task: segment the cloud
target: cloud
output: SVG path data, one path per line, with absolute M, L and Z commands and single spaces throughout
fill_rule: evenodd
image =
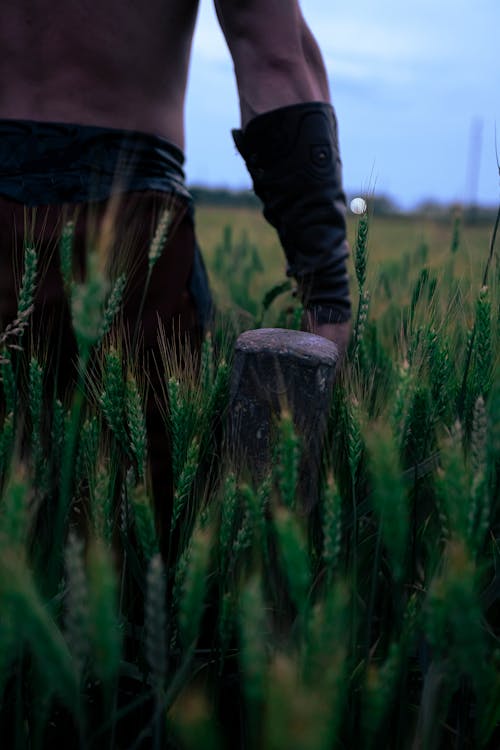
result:
M 496 32 L 500 19 L 498 0 L 484 0 L 472 6 L 467 0 L 421 0 L 417 3 L 403 4 L 398 0 L 385 0 L 375 3 L 371 0 L 358 0 L 351 4 L 332 4 L 319 0 L 302 0 L 301 4 L 305 17 L 320 45 L 330 78 L 345 89 L 351 83 L 355 90 L 369 91 L 383 86 L 392 88 L 419 85 L 418 81 L 441 85 L 445 78 L 451 88 L 455 82 L 491 92 L 500 85 Z M 194 42 L 193 66 L 208 66 L 233 73 L 232 62 L 211 1 L 202 2 Z
M 464 179 L 469 127 L 472 118 L 478 116 L 484 120 L 484 155 L 479 194 L 482 200 L 494 200 L 498 193 L 498 176 L 495 170 L 493 141 L 495 121 L 500 121 L 497 93 L 500 87 L 497 30 L 500 25 L 500 3 L 496 0 L 480 0 L 475 4 L 467 0 L 424 0 L 405 4 L 398 0 L 358 0 L 350 4 L 331 3 L 324 0 L 301 0 L 303 12 L 323 52 L 339 119 L 345 171 L 351 187 L 365 183 L 375 162 L 378 188 L 395 192 L 400 202 L 412 201 L 427 193 L 444 199 L 460 195 Z M 238 185 L 249 183 L 241 160 L 236 157 L 229 130 L 240 122 L 233 66 L 210 0 L 203 0 L 195 38 L 187 111 L 189 171 L 192 179 Z
M 357 87 L 363 79 L 374 83 L 381 81 L 388 86 L 444 87 L 469 87 L 473 96 L 479 91 L 492 93 L 500 86 L 497 31 L 500 21 L 500 3 L 496 0 L 486 0 L 473 4 L 463 0 L 421 0 L 417 3 L 402 3 L 398 0 L 358 0 L 351 4 L 327 4 L 320 0 L 301 0 L 304 14 L 323 51 L 330 77 L 335 80 L 338 76 L 344 85 L 350 80 Z

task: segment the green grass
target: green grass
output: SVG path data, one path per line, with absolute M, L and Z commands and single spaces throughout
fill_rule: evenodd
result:
M 81 748 L 263 748 L 267 750 L 330 750 L 334 748 L 497 748 L 500 743 L 500 394 L 499 261 L 494 255 L 486 288 L 481 289 L 492 228 L 445 225 L 412 217 L 368 220 L 366 243 L 357 242 L 358 224 L 350 220 L 355 334 L 332 398 L 319 504 L 305 517 L 294 494 L 299 444 L 288 416 L 281 421 L 274 469 L 256 488 L 230 457 L 225 432 L 233 342 L 240 331 L 258 324 L 295 326 L 300 318 L 297 301 L 287 289 L 264 305 L 265 294 L 284 281 L 283 256 L 272 233 L 255 211 L 200 209 L 197 228 L 221 311 L 196 367 L 187 351 L 170 354 L 163 364 L 162 414 L 173 445 L 174 513 L 165 534 L 171 548 L 161 561 L 147 467 L 143 385 L 137 362 L 126 361 L 113 330 L 122 295 L 91 265 L 87 282 L 76 285 L 69 276 L 67 230 L 61 252 L 80 352 L 80 382 L 64 402 L 42 398 L 43 363 L 30 348 L 29 317 L 36 277 L 36 255 L 28 248 L 18 323 L 1 334 L 2 419 L 0 423 L 0 730 L 11 748 L 44 748 L 58 743 Z M 20 450 L 26 427 L 31 439 Z
M 377 217 L 370 225 L 370 246 L 374 262 L 371 266 L 370 273 L 377 275 L 376 263 L 393 261 L 401 262 L 408 253 L 412 257 L 423 244 L 427 245 L 427 263 L 436 268 L 449 254 L 453 231 L 453 214 L 447 219 L 436 220 L 417 213 L 403 216 Z M 202 206 L 197 209 L 196 220 L 198 238 L 210 268 L 216 247 L 221 241 L 222 230 L 227 225 L 231 227 L 234 238 L 239 239 L 246 232 L 250 243 L 257 246 L 266 265 L 266 273 L 280 278 L 284 267 L 284 255 L 274 230 L 265 221 L 259 211 L 247 208 L 219 208 Z M 488 223 L 475 224 L 461 224 L 459 239 L 459 271 L 467 271 L 477 264 L 477 260 L 484 257 L 491 235 L 492 228 Z M 355 239 L 357 224 L 356 217 L 348 213 L 348 235 L 352 246 Z

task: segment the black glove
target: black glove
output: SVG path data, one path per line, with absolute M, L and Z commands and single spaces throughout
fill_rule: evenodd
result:
M 244 131 L 233 129 L 233 137 L 237 148 L 244 159 L 253 180 L 254 190 L 263 203 L 263 213 L 268 222 L 276 228 L 288 262 L 287 274 L 296 278 L 304 307 L 313 311 L 318 323 L 338 323 L 347 321 L 352 316 L 346 262 L 349 252 L 346 236 L 346 202 L 343 190 L 335 113 L 330 103 L 313 102 L 283 107 L 260 115 L 249 122 Z

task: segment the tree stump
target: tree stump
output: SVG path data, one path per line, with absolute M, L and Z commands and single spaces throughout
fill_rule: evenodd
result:
M 306 513 L 312 509 L 318 498 L 322 448 L 325 437 L 333 384 L 339 355 L 336 345 L 323 337 L 308 333 L 278 328 L 250 330 L 240 335 L 236 343 L 235 356 L 231 384 L 230 418 L 230 437 L 234 459 L 239 467 L 247 466 L 254 482 L 259 483 L 270 468 L 272 459 L 273 423 L 286 408 L 291 413 L 296 431 L 301 440 L 302 448 L 298 485 L 298 507 Z

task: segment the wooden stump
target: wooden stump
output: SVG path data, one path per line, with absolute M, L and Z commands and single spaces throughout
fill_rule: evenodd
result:
M 303 447 L 298 486 L 299 504 L 305 513 L 311 510 L 318 498 L 321 452 L 326 430 L 332 390 L 339 353 L 334 343 L 322 337 L 308 333 L 284 329 L 259 329 L 245 332 L 237 339 L 231 385 L 230 436 L 235 460 L 239 466 L 247 466 L 255 483 L 260 481 L 268 470 L 271 462 L 272 426 L 275 416 L 279 416 L 285 408 L 289 410 Z

